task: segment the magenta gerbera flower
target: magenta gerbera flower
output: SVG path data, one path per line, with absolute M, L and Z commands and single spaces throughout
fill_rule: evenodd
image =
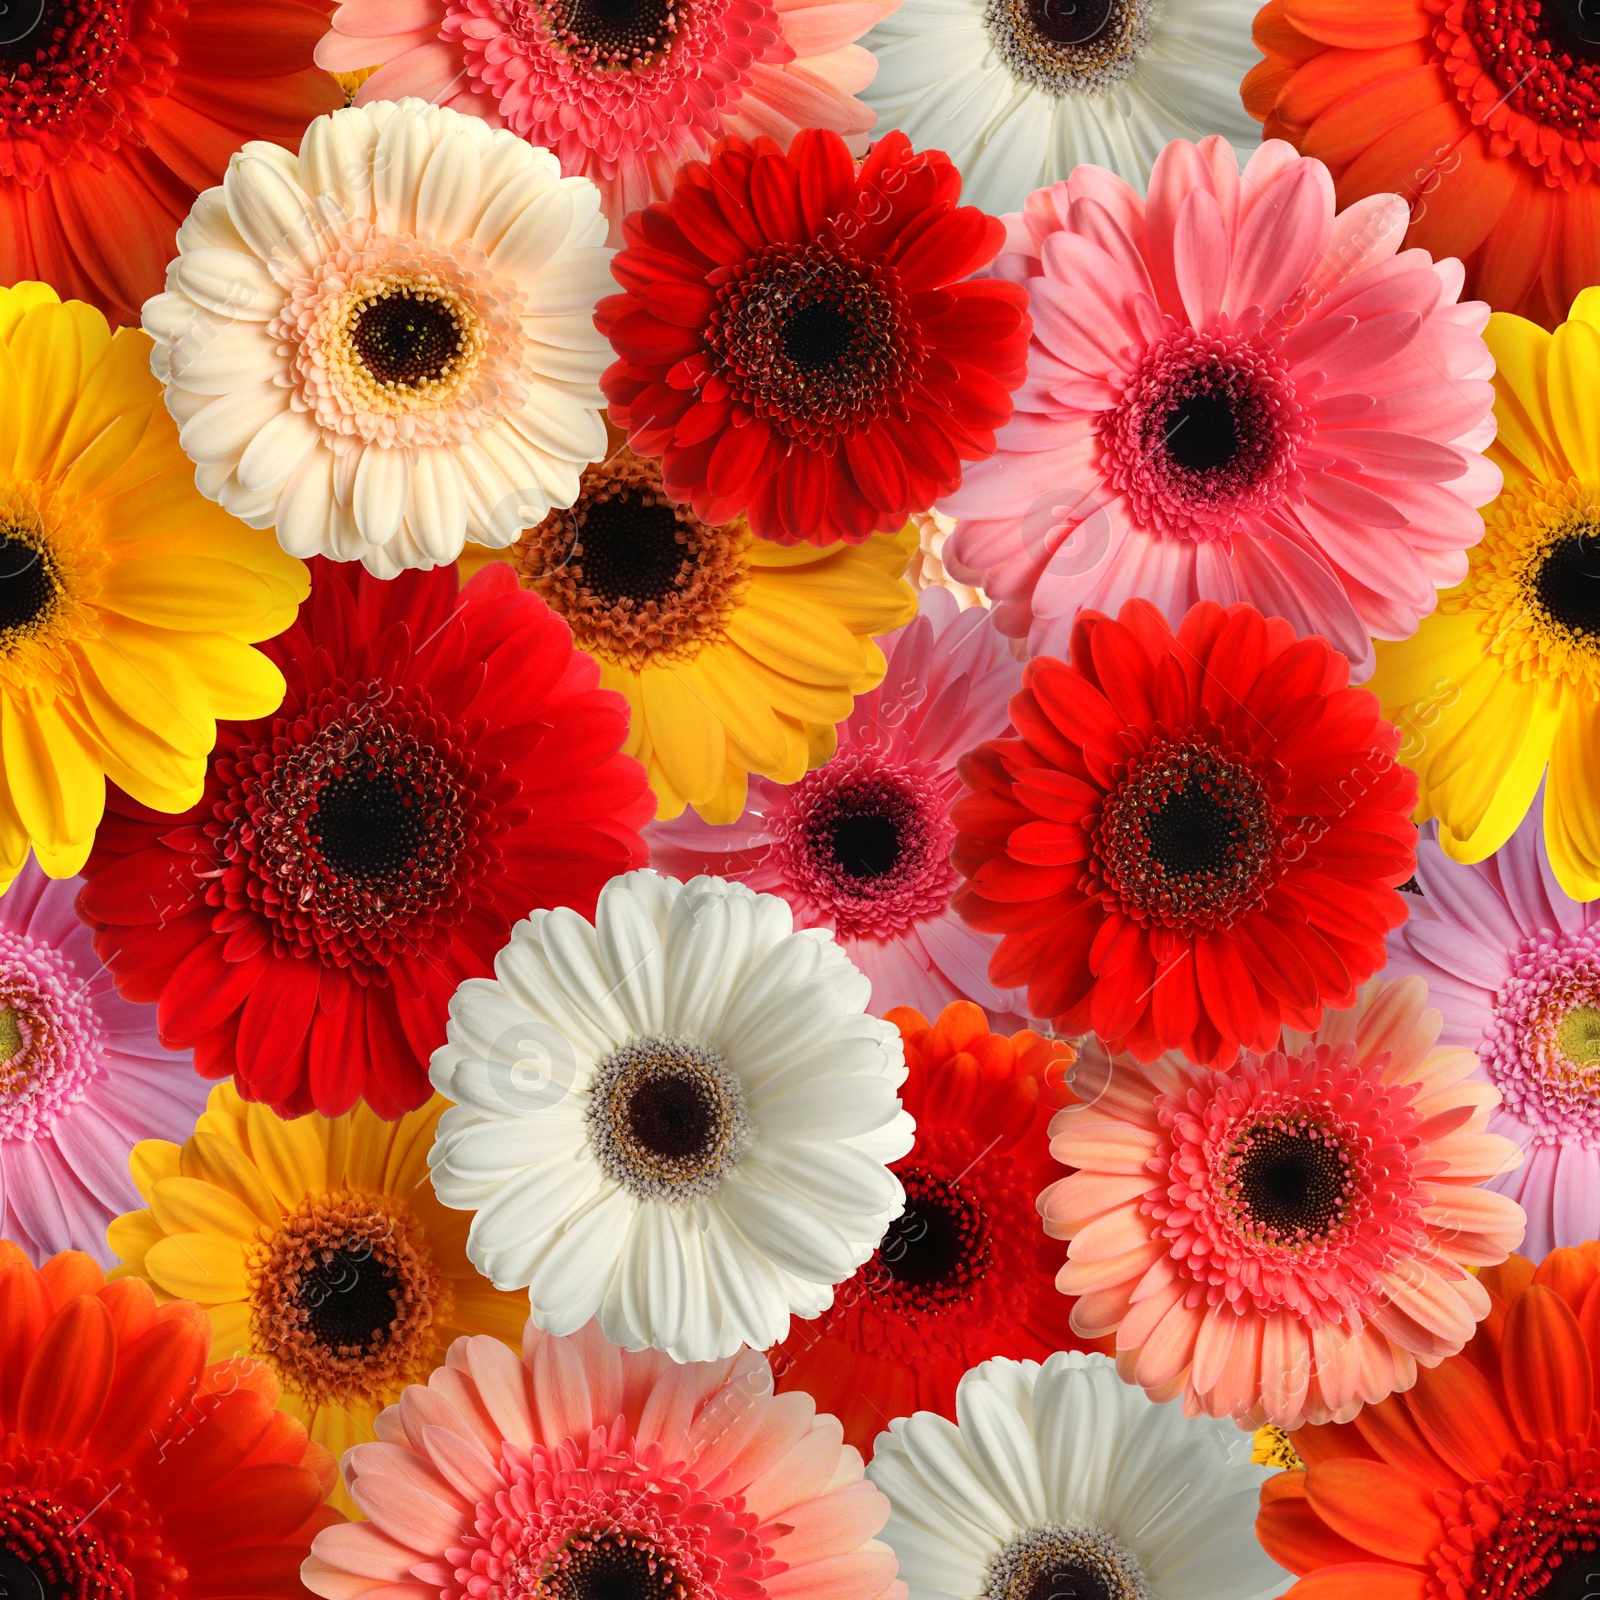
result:
M 62 1250 L 84 1251 L 106 1266 L 116 1261 L 104 1238 L 109 1220 L 142 1204 L 128 1174 L 128 1152 L 144 1139 L 182 1140 L 192 1131 L 209 1087 L 192 1072 L 189 1054 L 166 1051 L 157 1039 L 156 1006 L 130 1003 L 117 995 L 109 972 L 95 954 L 91 933 L 73 910 L 82 879 L 50 880 L 32 859 L 0 899 L 0 1235 L 21 1244 L 36 1264 Z
M 1487 860 L 1468 866 L 1448 859 L 1437 843 L 1437 824 L 1426 823 L 1417 853 L 1416 882 L 1422 894 L 1411 900 L 1409 921 L 1390 933 L 1388 975 L 1415 974 L 1427 981 L 1431 1002 L 1443 1013 L 1442 1042 L 1476 1051 L 1481 1073 L 1502 1095 L 1488 1127 L 1523 1148 L 1525 1160 L 1488 1185 L 1517 1200 L 1528 1214 L 1524 1254 L 1537 1261 L 1557 1247 L 1579 1245 L 1600 1235 L 1600 901 L 1579 904 L 1561 889 L 1549 864 L 1537 801 L 1509 841 Z
M 1007 701 L 1020 685 L 1021 668 L 985 610 L 963 609 L 949 590 L 924 590 L 917 619 L 879 641 L 889 664 L 881 687 L 858 699 L 851 719 L 839 725 L 834 758 L 793 785 L 752 778 L 746 812 L 732 825 L 710 826 L 691 814 L 647 829 L 655 868 L 686 879 L 703 872 L 734 879 L 789 901 L 798 925 L 829 928 L 873 985 L 873 1010 L 904 1004 L 935 1016 L 952 1000 L 971 999 L 992 1013 L 996 1029 L 1023 1026 L 1021 995 L 990 984 L 986 969 L 999 938 L 970 928 L 948 909 L 959 876 L 950 859 L 956 831 L 948 810 L 962 789 L 956 763 L 968 749 L 1010 731 Z
M 1467 569 L 1465 550 L 1483 535 L 1477 510 L 1499 491 L 1501 473 L 1478 453 L 1494 438 L 1492 360 L 1481 336 L 1490 308 L 1461 302 L 1462 266 L 1400 247 L 1408 216 L 1400 198 L 1379 194 L 1337 213 L 1327 168 L 1274 140 L 1253 154 L 1242 175 L 1228 143 L 1171 143 L 1154 164 L 1147 200 L 1110 172 L 1086 164 L 1008 219 L 1011 249 L 995 270 L 1028 285 L 1034 328 L 1028 376 L 993 459 L 972 468 L 941 509 L 961 519 L 946 556 L 953 575 L 986 587 L 1005 631 L 1028 638 L 1033 654 L 1064 654 L 1073 619 L 1082 608 L 1114 614 L 1135 595 L 1153 601 L 1175 625 L 1197 600 L 1244 601 L 1289 621 L 1301 636 L 1321 634 L 1350 659 L 1357 682 L 1373 670 L 1372 638 L 1405 638 Z
M 668 196 L 681 162 L 703 156 L 721 136 L 774 137 L 786 146 L 801 128 L 825 129 L 864 143 L 876 114 L 856 97 L 872 81 L 877 61 L 857 40 L 901 0 L 867 0 L 842 6 L 833 0 L 606 0 L 416 0 L 399 7 L 390 0 L 343 0 L 315 54 L 319 65 L 339 73 L 385 63 L 358 91 L 356 104 L 418 96 L 477 116 L 557 153 L 565 176 L 586 175 L 600 187 L 614 234 L 624 212 Z

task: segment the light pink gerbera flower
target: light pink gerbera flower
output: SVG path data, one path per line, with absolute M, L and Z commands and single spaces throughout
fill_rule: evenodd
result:
M 342 1463 L 351 1494 L 368 1521 L 323 1530 L 302 1567 L 302 1580 L 313 1593 L 338 1600 L 369 1594 L 414 1600 L 518 1600 L 535 1593 L 549 1600 L 673 1600 L 905 1600 L 892 1551 L 873 1537 L 887 1522 L 890 1502 L 864 1478 L 860 1454 L 842 1443 L 842 1427 L 801 1392 L 775 1397 L 769 1363 L 751 1350 L 718 1362 L 678 1366 L 660 1352 L 627 1353 L 606 1342 L 593 1322 L 572 1337 L 546 1335 L 528 1323 L 521 1358 L 491 1336 L 458 1339 L 425 1385 L 410 1386 L 376 1421 L 378 1441 L 348 1450 Z
M 1034 328 L 1027 379 L 993 458 L 968 470 L 962 487 L 939 508 L 961 520 L 945 554 L 952 575 L 986 588 L 1005 632 L 1028 636 L 1033 654 L 1064 654 L 1073 619 L 1082 607 L 1114 615 L 1135 595 L 1152 600 L 1175 626 L 1197 600 L 1246 601 L 1336 645 L 1362 680 L 1375 663 L 1371 638 L 1406 638 L 1467 569 L 1465 550 L 1483 535 L 1477 509 L 1499 492 L 1501 473 L 1478 453 L 1495 437 L 1484 303 L 1460 303 L 1461 264 L 1399 249 L 1409 213 L 1398 196 L 1375 195 L 1338 214 L 1327 168 L 1278 140 L 1263 144 L 1240 174 L 1231 146 L 1215 136 L 1195 145 L 1175 140 L 1154 163 L 1147 200 L 1110 172 L 1086 164 L 1007 219 L 1011 247 L 995 271 L 1028 284 Z
M 1081 1337 L 1115 1334 L 1119 1371 L 1158 1401 L 1181 1396 L 1186 1413 L 1226 1416 L 1248 1426 L 1348 1421 L 1362 1406 L 1413 1386 L 1418 1371 L 1460 1351 L 1491 1304 L 1468 1268 L 1499 1263 L 1521 1242 L 1525 1218 L 1517 1203 L 1480 1185 L 1520 1159 L 1513 1141 L 1485 1131 L 1498 1092 L 1473 1077 L 1476 1060 L 1467 1050 L 1434 1048 L 1442 1022 L 1419 978 L 1364 985 L 1353 1008 L 1331 1013 L 1313 1036 L 1285 1031 L 1281 1050 L 1220 1073 L 1167 1056 L 1146 1065 L 1087 1051 L 1071 1085 L 1083 1103 L 1063 1109 L 1052 1124 L 1052 1153 L 1076 1172 L 1047 1188 L 1038 1200 L 1047 1233 L 1072 1241 L 1056 1286 L 1079 1297 L 1070 1320 Z
M 356 105 L 414 95 L 476 115 L 558 155 L 564 176 L 587 176 L 601 188 L 614 242 L 623 212 L 669 196 L 676 169 L 724 136 L 772 136 L 786 147 L 801 128 L 823 128 L 864 143 L 876 114 L 855 96 L 873 80 L 876 58 L 855 41 L 898 7 L 901 0 L 634 0 L 482 0 L 344 0 L 314 55 L 318 65 L 337 72 L 384 64 L 357 91 Z
M 999 936 L 976 932 L 948 909 L 959 877 L 950 859 L 955 833 L 949 806 L 963 791 L 956 762 L 980 742 L 1009 732 L 1008 699 L 1020 686 L 1022 668 L 982 607 L 965 608 L 947 588 L 924 589 L 917 619 L 879 641 L 888 662 L 880 687 L 858 698 L 851 718 L 838 726 L 838 753 L 792 786 L 752 777 L 746 811 L 731 825 L 710 826 L 691 814 L 646 829 L 654 868 L 685 880 L 701 873 L 730 878 L 787 900 L 800 927 L 827 927 L 873 986 L 872 1010 L 903 1004 L 935 1017 L 953 1000 L 970 999 L 989 1011 L 999 1032 L 1025 1025 L 1020 992 L 994 988 L 986 973 Z
M 147 1139 L 184 1140 L 194 1128 L 210 1086 L 193 1072 L 189 1053 L 167 1052 L 158 1041 L 155 1006 L 134 1004 L 120 998 L 73 906 L 83 879 L 50 880 L 31 858 L 0 900 L 0 1235 L 19 1244 L 37 1265 L 60 1250 L 82 1250 L 107 1267 L 116 1261 L 105 1240 L 108 1221 L 142 1203 L 130 1179 L 127 1156 L 135 1143 Z
M 1470 866 L 1447 859 L 1437 842 L 1437 823 L 1426 823 L 1417 853 L 1416 880 L 1422 896 L 1411 900 L 1409 921 L 1390 933 L 1388 975 L 1418 974 L 1443 1015 L 1443 1042 L 1477 1052 L 1483 1074 L 1502 1096 L 1489 1130 L 1513 1139 L 1524 1150 L 1524 1164 L 1493 1180 L 1492 1187 L 1520 1202 L 1528 1217 L 1523 1253 L 1538 1261 L 1554 1249 L 1600 1238 L 1600 901 L 1580 904 L 1563 892 L 1551 869 L 1540 823 L 1543 807 L 1537 800 L 1509 841 L 1494 856 Z

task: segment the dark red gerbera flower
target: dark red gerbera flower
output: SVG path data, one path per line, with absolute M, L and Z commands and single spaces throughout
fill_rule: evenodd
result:
M 842 1421 L 846 1439 L 870 1458 L 874 1440 L 891 1418 L 929 1409 L 953 1418 L 957 1383 L 970 1366 L 994 1357 L 1043 1360 L 1056 1350 L 1098 1348 L 1075 1335 L 1068 1320 L 1074 1302 L 1055 1292 L 1054 1277 L 1066 1259 L 1065 1247 L 1042 1231 L 1035 1196 L 1060 1173 L 1051 1161 L 1048 1125 L 1055 1111 L 1073 1099 L 1064 1079 L 1075 1055 L 1070 1046 L 1026 1030 L 1008 1037 L 992 1034 L 983 1010 L 966 1000 L 947 1005 L 934 1025 L 909 1007 L 885 1014 L 901 1031 L 909 1073 L 900 1095 L 917 1123 L 915 1148 L 892 1167 L 906 1191 L 906 1211 L 889 1229 L 873 1258 L 836 1291 L 833 1306 L 817 1318 L 793 1323 L 789 1337 L 770 1353 L 779 1391 L 803 1390 Z
M 1227 1067 L 1241 1048 L 1272 1051 L 1284 1026 L 1311 1031 L 1327 1007 L 1352 1005 L 1356 987 L 1383 967 L 1385 934 L 1407 917 L 1398 887 L 1414 870 L 1416 777 L 1395 762 L 1399 732 L 1381 718 L 1375 696 L 1348 686 L 1348 661 L 1320 637 L 1296 641 L 1291 626 L 1245 605 L 1192 607 L 1176 635 L 1150 603 L 1134 599 L 1115 619 L 1084 611 L 1072 633 L 1069 664 L 1044 656 L 1031 661 L 1010 712 L 1019 736 L 987 742 L 965 760 L 962 771 L 972 793 L 955 805 L 957 867 L 969 878 L 952 903 L 974 927 L 1004 935 L 989 970 L 997 986 L 1028 985 L 1030 1014 L 1053 1017 L 1061 1033 L 1096 1032 L 1109 1048 L 1149 1061 L 1170 1048 L 1211 1066 Z
M 172 1049 L 192 1049 L 205 1077 L 235 1075 L 240 1093 L 290 1118 L 312 1110 L 338 1116 L 362 1096 L 382 1115 L 395 1118 L 428 1098 L 427 1060 L 444 1038 L 448 1002 L 461 980 L 488 974 L 514 923 L 537 907 L 569 906 L 589 916 L 607 879 L 648 859 L 638 831 L 655 809 L 641 766 L 619 752 L 628 724 L 625 701 L 600 687 L 594 661 L 573 648 L 569 628 L 498 563 L 460 590 L 454 565 L 378 581 L 360 567 L 314 560 L 312 592 L 294 626 L 262 648 L 281 666 L 289 687 L 278 713 L 254 722 L 220 725 L 201 803 L 180 818 L 153 813 L 113 789 L 78 904 L 124 996 L 158 1003 L 161 1038 Z
M 628 292 L 602 301 L 595 320 L 621 357 L 601 379 L 612 416 L 639 454 L 661 457 L 665 487 L 712 526 L 746 513 L 756 535 L 781 543 L 859 541 L 876 531 L 893 530 L 960 484 L 962 462 L 989 457 L 1025 372 L 1030 325 L 1025 291 L 1003 280 L 963 281 L 994 258 L 1006 236 L 999 220 L 958 204 L 961 176 L 942 152 L 914 153 L 903 133 L 886 135 L 857 170 L 842 137 L 810 129 L 799 134 L 787 153 L 772 139 L 724 141 L 707 162 L 685 165 L 669 201 L 629 215 L 612 272 Z

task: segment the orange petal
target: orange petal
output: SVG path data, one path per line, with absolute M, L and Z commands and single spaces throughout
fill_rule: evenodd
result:
M 1502 1378 L 1513 1420 L 1526 1440 L 1560 1439 L 1585 1429 L 1593 1407 L 1594 1387 L 1590 1357 L 1581 1330 L 1566 1299 L 1536 1282 L 1509 1309 L 1501 1364 Z
M 1591 1286 L 1600 1276 L 1592 1262 L 1577 1248 L 1559 1248 L 1550 1252 L 1539 1264 L 1532 1275 L 1531 1282 L 1555 1293 L 1575 1312 L 1580 1308 Z
M 70 1300 L 55 1313 L 32 1353 L 19 1400 L 17 1432 L 27 1445 L 53 1447 L 64 1454 L 78 1450 L 88 1439 L 111 1388 L 116 1352 L 114 1324 L 106 1307 L 91 1294 Z
M 1369 1554 L 1331 1530 L 1304 1499 L 1291 1498 L 1264 1507 L 1258 1515 L 1256 1529 L 1259 1542 L 1273 1560 L 1298 1576 L 1331 1566 L 1363 1562 Z
M 1562 190 L 1547 190 L 1539 177 L 1507 158 L 1507 165 L 1518 165 L 1518 183 L 1499 220 L 1484 241 L 1472 262 L 1466 292 L 1488 301 L 1494 307 L 1543 321 L 1525 303 L 1530 291 L 1536 288 L 1546 256 L 1551 230 L 1567 197 Z
M 1284 15 L 1297 30 L 1328 45 L 1356 49 L 1377 49 L 1426 37 L 1433 29 L 1428 10 L 1416 0 L 1338 0 L 1334 5 L 1325 0 L 1285 0 Z
M 1294 1435 L 1295 1448 L 1307 1466 L 1315 1466 L 1323 1461 L 1352 1457 L 1378 1460 L 1377 1454 L 1366 1441 L 1360 1431 L 1352 1424 L 1331 1424 L 1308 1426 L 1296 1431 Z
M 92 1294 L 104 1287 L 105 1273 L 89 1255 L 78 1251 L 63 1251 L 46 1261 L 40 1269 L 40 1276 L 57 1309 L 79 1295 Z
M 1433 1492 L 1401 1472 L 1380 1463 L 1350 1459 L 1325 1463 L 1308 1471 L 1307 1499 L 1310 1506 L 1335 1533 L 1364 1550 L 1401 1563 L 1420 1564 L 1443 1541 L 1445 1530 L 1434 1505 Z
M 1519 1442 L 1493 1385 L 1472 1363 L 1457 1358 L 1443 1362 L 1438 1368 L 1419 1370 L 1417 1382 L 1405 1401 L 1425 1437 L 1446 1463 L 1470 1481 L 1491 1479 Z
M 203 1369 L 210 1342 L 209 1323 L 203 1332 L 186 1318 L 162 1318 L 145 1334 L 119 1353 L 115 1389 L 98 1430 L 97 1453 L 106 1466 L 121 1465 L 145 1453 L 156 1455 L 180 1413 Z
M 1424 1574 L 1416 1569 L 1376 1563 L 1365 1563 L 1325 1569 L 1302 1580 L 1287 1593 L 1286 1600 L 1426 1600 L 1426 1580 Z
M 1400 1401 L 1392 1399 L 1383 1403 L 1364 1407 L 1351 1427 L 1386 1464 L 1432 1487 L 1456 1487 L 1460 1481 L 1458 1475 L 1437 1456 L 1422 1435 Z
M 30 1356 L 53 1312 L 50 1296 L 40 1276 L 28 1262 L 0 1273 L 0 1431 L 11 1432 L 16 1425 L 18 1403 Z

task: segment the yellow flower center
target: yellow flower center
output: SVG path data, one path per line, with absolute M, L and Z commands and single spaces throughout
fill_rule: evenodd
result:
M 585 471 L 577 503 L 569 510 L 552 512 L 540 525 L 524 533 L 508 553 L 523 582 L 568 621 L 577 644 L 589 653 L 635 669 L 690 660 L 708 645 L 719 641 L 748 591 L 751 536 L 742 523 L 712 529 L 664 492 L 659 467 L 624 450 Z
M 284 1383 L 312 1403 L 379 1405 L 392 1401 L 406 1384 L 423 1381 L 435 1363 L 436 1329 L 448 1322 L 452 1307 L 449 1285 L 435 1267 L 423 1228 L 405 1204 L 394 1197 L 347 1190 L 310 1195 L 271 1237 L 250 1251 L 251 1349 L 272 1361 Z
M 0 688 L 43 690 L 50 697 L 68 690 L 77 675 L 69 647 L 77 636 L 91 630 L 88 608 L 100 591 L 96 575 L 107 560 L 91 513 L 84 512 L 48 485 L 28 484 L 15 489 L 0 488 Z
M 1462 587 L 1440 600 L 1441 611 L 1459 612 L 1468 608 L 1481 613 L 1489 650 L 1522 679 L 1559 680 L 1590 696 L 1600 695 L 1600 489 L 1572 480 L 1558 486 L 1531 482 L 1508 488 L 1484 514 L 1485 534 L 1481 544 L 1469 552 L 1470 572 Z
M 1304 1465 L 1287 1431 L 1275 1425 L 1268 1424 L 1255 1431 L 1251 1459 L 1253 1463 L 1288 1470 L 1302 1469 Z
M 1600 1063 L 1600 1008 L 1589 1005 L 1580 1005 L 1568 1012 L 1557 1027 L 1557 1043 L 1562 1053 L 1577 1067 L 1588 1069 Z
M 9 1007 L 0 1007 L 0 1064 L 8 1064 L 23 1047 L 24 1041 L 16 1011 Z

